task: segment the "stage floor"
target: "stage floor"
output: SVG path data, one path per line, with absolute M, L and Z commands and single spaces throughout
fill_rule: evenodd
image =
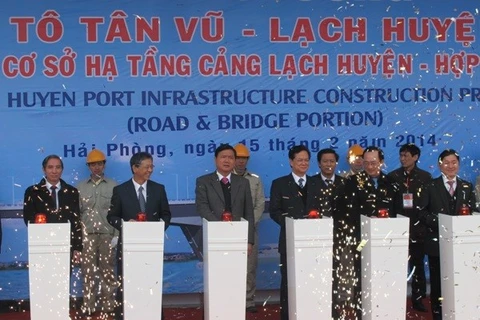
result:
M 203 320 L 203 308 L 199 307 L 193 307 L 183 308 L 179 307 L 171 308 L 169 307 L 164 309 L 165 315 L 165 320 Z M 264 306 L 258 306 L 258 313 L 247 313 L 246 320 L 280 320 L 279 309 L 279 304 L 268 304 Z M 426 313 L 414 311 L 411 307 L 409 299 L 408 298 L 406 320 L 432 320 L 430 309 Z M 30 314 L 26 311 L 14 312 L 9 312 L 0 314 L 0 320 L 30 320 Z M 98 319 L 109 320 L 114 318 L 108 317 L 108 318 L 99 314 L 95 314 L 91 319 L 96 320 Z M 425 305 L 429 308 L 428 299 L 424 299 Z M 75 319 L 72 315 L 70 319 Z M 72 310 L 72 314 L 74 314 Z

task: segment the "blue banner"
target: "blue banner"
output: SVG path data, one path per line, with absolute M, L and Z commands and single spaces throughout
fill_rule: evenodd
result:
M 314 154 L 322 148 L 335 148 L 340 155 L 338 171 L 347 171 L 346 151 L 353 144 L 380 146 L 385 152 L 385 172 L 398 167 L 398 147 L 406 143 L 416 143 L 422 150 L 419 166 L 435 175 L 439 174 L 436 161 L 441 150 L 455 148 L 462 157 L 461 177 L 473 181 L 478 172 L 478 153 L 480 84 L 478 72 L 480 61 L 476 39 L 479 28 L 478 3 L 468 0 L 422 1 L 394 0 L 240 1 L 53 1 L 18 0 L 0 10 L 2 78 L 0 89 L 0 147 L 3 152 L 0 175 L 0 210 L 18 210 L 22 206 L 24 189 L 42 178 L 41 161 L 47 154 L 59 154 L 64 161 L 63 179 L 74 185 L 88 175 L 85 159 L 90 149 L 99 148 L 108 155 L 106 174 L 120 182 L 130 178 L 129 158 L 138 150 L 153 153 L 155 168 L 152 179 L 165 185 L 171 205 L 193 204 L 196 177 L 214 170 L 213 153 L 218 144 L 243 142 L 251 151 L 249 169 L 261 176 L 268 197 L 271 180 L 290 172 L 286 151 L 295 144 L 306 144 Z M 264 245 L 276 242 L 277 228 L 267 219 L 261 230 L 269 236 Z M 309 174 L 319 172 L 313 156 Z M 184 240 L 178 225 L 171 232 Z M 171 252 L 189 251 L 188 243 L 186 249 L 173 247 Z M 196 216 L 193 208 L 183 216 Z

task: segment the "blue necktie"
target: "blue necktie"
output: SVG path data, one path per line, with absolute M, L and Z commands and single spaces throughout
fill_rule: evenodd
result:
M 304 179 L 302 178 L 301 177 L 298 181 L 298 186 L 301 188 L 305 187 L 304 186 L 303 181 L 304 183 Z
M 143 186 L 140 186 L 138 190 L 138 198 L 140 206 L 141 212 L 145 212 L 145 205 L 146 203 L 145 198 L 142 191 L 144 190 Z

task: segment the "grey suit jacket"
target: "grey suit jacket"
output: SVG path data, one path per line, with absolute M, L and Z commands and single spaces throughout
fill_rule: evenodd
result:
M 221 221 L 223 213 L 225 209 L 225 201 L 221 185 L 216 172 L 214 172 L 197 178 L 196 183 L 196 196 L 195 200 L 196 210 L 199 215 L 209 221 Z M 250 187 L 249 180 L 231 173 L 231 201 L 233 220 L 238 221 L 242 218 L 248 221 L 248 243 L 254 244 L 254 218 L 253 205 Z
M 108 222 L 114 227 L 121 231 L 122 221 L 129 221 L 131 218 L 135 220 L 140 209 L 137 192 L 131 179 L 129 180 L 115 187 L 114 187 L 112 196 L 110 209 L 107 218 Z M 147 216 L 147 221 L 159 221 L 161 218 L 165 223 L 165 229 L 168 227 L 171 217 L 167 196 L 163 185 L 150 180 L 147 180 L 147 192 L 145 212 Z

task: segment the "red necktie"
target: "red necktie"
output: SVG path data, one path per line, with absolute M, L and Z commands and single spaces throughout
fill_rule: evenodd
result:
M 223 177 L 221 180 L 221 182 L 225 185 L 226 185 L 230 182 L 229 181 L 227 177 Z

